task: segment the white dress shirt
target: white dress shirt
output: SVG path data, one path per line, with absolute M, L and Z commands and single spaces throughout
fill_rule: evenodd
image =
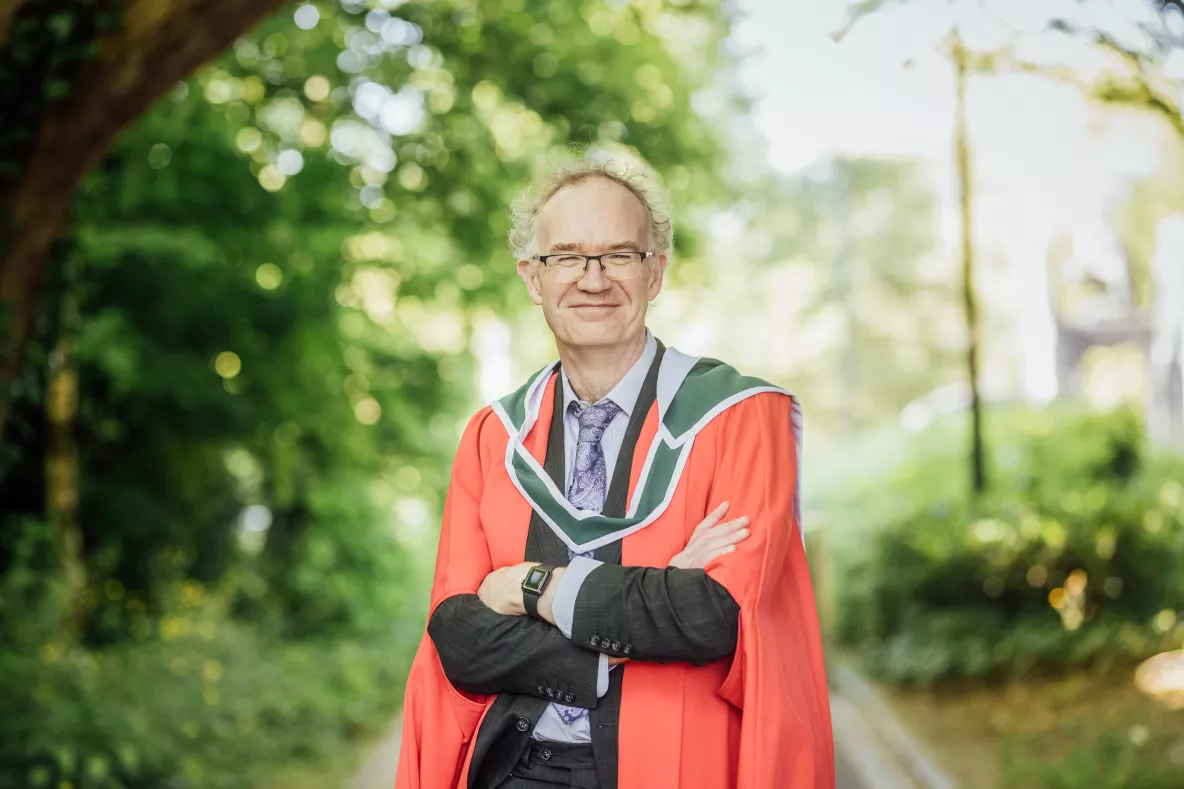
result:
M 600 402 L 611 401 L 621 409 L 605 428 L 601 440 L 610 485 L 626 430 L 647 374 L 657 352 L 657 341 L 647 329 L 645 346 L 640 357 L 613 389 Z M 586 578 L 601 562 L 576 555 L 556 584 L 552 608 L 555 625 L 570 639 L 572 630 L 575 602 L 581 585 Z M 554 704 L 550 704 L 540 718 L 532 734 L 534 740 L 582 743 L 591 742 L 589 715 L 568 726 Z M 563 391 L 563 416 L 565 459 L 565 492 L 571 488 L 579 430 L 579 420 L 570 408 L 572 402 L 581 402 L 572 389 L 565 372 L 561 372 Z M 596 696 L 600 697 L 607 693 L 609 668 L 606 655 L 600 654 Z

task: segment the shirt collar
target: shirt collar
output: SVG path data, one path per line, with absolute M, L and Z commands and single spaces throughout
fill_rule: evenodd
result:
M 600 402 L 610 400 L 620 408 L 627 416 L 631 416 L 638 399 L 647 374 L 656 354 L 656 340 L 647 328 L 646 341 L 641 356 L 607 395 Z M 571 386 L 565 371 L 561 370 L 564 398 L 564 413 L 567 414 L 573 402 L 580 402 Z

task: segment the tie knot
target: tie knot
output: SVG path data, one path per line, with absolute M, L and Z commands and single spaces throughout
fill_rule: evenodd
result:
M 604 429 L 622 409 L 611 401 L 607 400 L 594 405 L 586 406 L 573 402 L 572 407 L 582 428 L 596 428 Z

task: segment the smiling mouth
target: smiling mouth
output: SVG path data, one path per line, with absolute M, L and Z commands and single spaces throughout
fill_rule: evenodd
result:
M 607 319 L 611 317 L 613 312 L 618 309 L 620 305 L 614 304 L 582 304 L 575 305 L 571 308 L 576 315 L 580 316 L 580 320 L 592 322 L 599 322 Z

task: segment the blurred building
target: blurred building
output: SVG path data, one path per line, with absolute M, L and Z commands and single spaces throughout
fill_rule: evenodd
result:
M 1069 235 L 1058 238 L 1050 247 L 1048 258 L 1049 276 L 1054 280 L 1049 295 L 1056 335 L 1056 364 L 1057 392 L 1059 396 L 1092 395 L 1103 402 L 1115 403 L 1134 398 L 1146 390 L 1146 361 L 1150 346 L 1150 327 L 1146 313 L 1136 302 L 1130 261 L 1116 231 L 1100 218 L 1078 224 Z M 1124 365 L 1135 368 L 1133 373 L 1120 377 L 1115 373 Z M 1111 349 L 1100 355 L 1097 349 Z

